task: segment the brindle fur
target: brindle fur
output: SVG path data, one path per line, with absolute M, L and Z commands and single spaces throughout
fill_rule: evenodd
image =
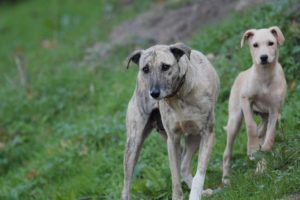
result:
M 126 121 L 127 131 L 127 142 L 124 157 L 124 185 L 122 193 L 122 199 L 126 200 L 130 199 L 130 188 L 133 171 L 137 161 L 143 143 L 146 138 L 153 129 L 157 130 L 167 142 L 170 167 L 172 178 L 172 200 L 183 199 L 183 196 L 179 173 L 191 189 L 190 195 L 190 199 L 195 200 L 201 198 L 206 170 L 213 143 L 214 135 L 213 129 L 214 125 L 214 111 L 219 90 L 219 79 L 217 73 L 207 59 L 203 54 L 180 43 L 168 46 L 166 45 L 157 45 L 145 50 L 135 51 L 130 55 L 128 64 L 132 61 L 139 65 L 136 88 L 128 106 Z M 191 161 L 193 154 L 200 148 L 197 171 L 194 179 L 191 173 Z M 158 88 L 161 93 L 157 99 L 153 99 L 148 92 L 154 87 Z M 161 71 L 162 62 L 171 66 L 168 71 Z M 149 73 L 144 73 L 142 69 L 148 64 L 149 69 Z M 181 147 L 180 142 L 180 138 L 184 138 L 185 144 Z

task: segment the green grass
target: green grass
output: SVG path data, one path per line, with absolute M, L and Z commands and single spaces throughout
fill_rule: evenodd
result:
M 123 62 L 127 55 L 133 50 L 133 46 L 120 47 L 114 50 L 110 56 L 97 64 L 95 68 L 79 64 L 83 57 L 85 48 L 98 41 L 105 41 L 113 27 L 123 21 L 133 17 L 152 6 L 151 2 L 135 1 L 124 9 L 117 0 L 103 1 L 99 0 L 81 1 L 69 0 L 65 1 L 27 0 L 14 5 L 3 5 L 0 9 L 0 99 L 0 199 L 74 199 L 84 196 L 89 196 L 101 199 L 119 199 L 122 186 L 123 173 L 122 166 L 125 141 L 125 110 L 134 89 L 137 69 L 126 70 Z M 299 148 L 300 136 L 300 102 L 299 64 L 300 42 L 300 27 L 296 12 L 291 12 L 293 3 L 285 1 L 274 1 L 272 5 L 261 6 L 243 13 L 233 13 L 222 23 L 210 26 L 186 42 L 191 46 L 205 53 L 214 53 L 217 57 L 212 61 L 221 78 L 221 89 L 216 118 L 216 141 L 208 171 L 205 186 L 215 188 L 221 185 L 221 165 L 226 136 L 223 127 L 227 120 L 227 104 L 230 88 L 236 75 L 251 64 L 248 48 L 240 49 L 239 44 L 243 31 L 249 28 L 269 27 L 275 24 L 282 28 L 287 41 L 280 50 L 280 61 L 284 67 L 289 85 L 289 91 L 282 113 L 281 125 L 278 129 L 278 136 L 272 152 L 264 155 L 269 163 L 267 171 L 262 175 L 254 175 L 255 163 L 250 162 L 246 156 L 246 136 L 244 127 L 235 142 L 232 176 L 232 185 L 209 199 L 279 199 L 284 196 L 300 192 L 300 152 Z M 165 145 L 157 134 L 153 133 L 146 142 L 134 174 L 132 190 L 133 199 L 171 199 L 171 181 Z M 26 58 L 32 83 L 33 93 L 28 97 L 20 86 L 13 55 L 17 49 L 21 49 Z M 50 49 L 42 48 L 41 43 L 47 39 L 53 43 L 54 47 Z M 170 0 L 166 2 L 175 7 L 178 2 Z M 186 186 L 185 195 L 189 195 Z

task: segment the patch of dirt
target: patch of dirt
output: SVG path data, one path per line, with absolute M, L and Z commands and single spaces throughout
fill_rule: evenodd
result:
M 180 8 L 172 10 L 162 7 L 157 7 L 137 17 L 134 20 L 125 22 L 115 28 L 111 35 L 111 40 L 119 44 L 123 43 L 124 41 L 143 40 L 152 43 L 162 43 L 167 44 L 175 41 L 184 40 L 192 36 L 193 33 L 203 26 L 211 23 L 220 21 L 232 10 L 242 10 L 256 4 L 265 2 L 267 0 L 251 0 L 253 1 L 243 0 L 238 1 L 236 0 L 198 0 L 198 1 Z
M 123 23 L 113 29 L 108 43 L 97 43 L 93 46 L 87 49 L 84 61 L 90 61 L 100 57 L 100 59 L 107 57 L 109 53 L 115 46 L 131 44 L 136 45 L 145 44 L 155 44 L 160 43 L 167 44 L 188 39 L 197 31 L 202 27 L 208 24 L 221 21 L 232 10 L 240 11 L 253 5 L 266 2 L 267 0 L 209 0 L 196 0 L 192 3 L 190 3 L 185 6 L 174 9 L 167 8 L 166 6 L 158 6 L 138 16 L 132 20 L 123 22 Z

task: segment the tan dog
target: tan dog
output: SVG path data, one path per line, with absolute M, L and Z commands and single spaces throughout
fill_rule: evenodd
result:
M 275 139 L 275 131 L 276 125 L 286 94 L 287 87 L 283 70 L 278 61 L 278 46 L 283 44 L 284 40 L 284 37 L 281 31 L 278 27 L 271 27 L 267 29 L 252 29 L 245 32 L 241 41 L 241 48 L 246 40 L 249 43 L 253 64 L 251 68 L 240 73 L 233 84 L 229 100 L 229 116 L 227 126 L 227 143 L 223 158 L 223 183 L 229 183 L 228 176 L 229 176 L 230 160 L 232 152 L 232 147 L 236 136 L 239 131 L 243 116 L 246 124 L 248 139 L 247 152 L 251 159 L 253 159 L 253 154 L 261 148 L 262 151 L 270 151 Z M 261 116 L 262 120 L 258 128 L 254 119 L 254 114 L 257 114 Z
M 184 180 L 191 189 L 190 196 L 190 200 L 196 200 L 201 199 L 201 195 L 203 188 L 206 171 L 213 144 L 214 135 L 213 131 L 214 123 L 214 110 L 219 90 L 219 79 L 216 72 L 205 56 L 201 53 L 179 43 L 170 46 L 164 45 L 157 45 L 145 50 L 139 50 L 132 53 L 129 57 L 128 66 L 131 61 L 139 65 L 139 69 L 136 88 L 128 106 L 126 121 L 127 129 L 127 143 L 124 155 L 124 185 L 122 193 L 122 199 L 125 200 L 131 199 L 129 193 L 133 171 L 143 142 L 153 128 L 157 129 L 167 141 L 169 160 L 172 178 L 172 200 L 183 200 L 183 195 L 180 178 L 180 172 Z M 191 174 L 190 164 L 193 154 L 200 148 L 197 171 L 194 179 Z M 185 146 L 181 149 L 180 142 L 181 137 L 185 139 Z

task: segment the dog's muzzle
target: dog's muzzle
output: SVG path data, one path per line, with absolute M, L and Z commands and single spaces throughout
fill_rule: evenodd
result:
M 262 65 L 267 64 L 268 64 L 268 55 L 262 55 L 260 56 L 261 64 L 264 64 Z
M 154 87 L 150 89 L 150 94 L 152 98 L 157 99 L 160 95 L 160 89 L 156 87 Z

